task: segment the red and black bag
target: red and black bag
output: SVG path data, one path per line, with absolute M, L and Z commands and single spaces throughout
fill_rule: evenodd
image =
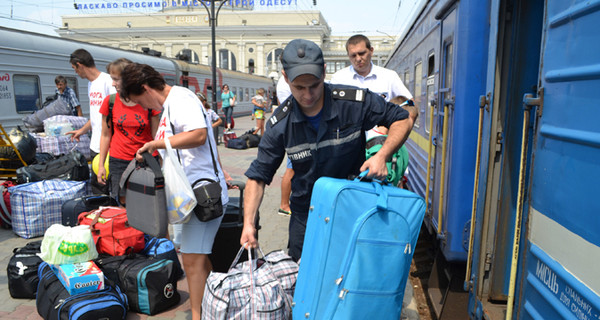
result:
M 113 256 L 118 256 L 128 254 L 134 252 L 139 252 L 143 250 L 145 246 L 144 233 L 134 228 L 129 225 L 125 208 L 115 207 L 102 207 L 98 209 L 88 212 L 84 212 L 79 215 L 78 220 L 80 225 L 89 225 L 99 254 L 107 254 Z
M 7 189 L 10 187 L 15 186 L 15 183 L 9 180 L 4 182 L 0 185 L 0 227 L 7 229 L 11 228 L 12 224 L 11 213 L 10 194 Z

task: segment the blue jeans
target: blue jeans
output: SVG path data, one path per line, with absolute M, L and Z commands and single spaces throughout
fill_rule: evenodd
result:
M 229 126 L 232 121 L 231 122 L 233 112 L 233 108 L 231 107 L 224 107 L 223 109 L 225 116 L 225 126 L 226 128 L 229 127 Z

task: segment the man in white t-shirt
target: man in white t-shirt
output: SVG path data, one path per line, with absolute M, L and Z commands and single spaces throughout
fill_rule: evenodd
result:
M 371 45 L 369 40 L 366 36 L 358 34 L 351 37 L 347 40 L 346 47 L 347 53 L 352 65 L 336 72 L 332 77 L 331 84 L 341 84 L 354 86 L 367 89 L 384 97 L 387 101 L 397 96 L 404 96 L 411 100 L 413 96 L 403 83 L 397 73 L 392 70 L 374 65 L 371 60 L 374 49 Z
M 113 82 L 109 74 L 99 71 L 91 54 L 86 49 L 76 49 L 70 56 L 70 62 L 72 67 L 80 77 L 89 81 L 88 85 L 89 111 L 90 119 L 82 128 L 66 133 L 72 135 L 72 139 L 79 141 L 79 137 L 91 130 L 92 134 L 90 144 L 91 156 L 92 160 L 100 151 L 100 141 L 102 125 L 102 116 L 99 111 L 105 97 L 117 92 L 112 84 Z M 93 171 L 91 179 L 93 192 L 96 194 L 101 193 L 108 194 L 108 185 L 101 186 L 97 182 L 96 175 Z

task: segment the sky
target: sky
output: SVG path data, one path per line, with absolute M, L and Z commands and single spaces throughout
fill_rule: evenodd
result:
M 286 6 L 287 10 L 320 10 L 332 30 L 332 35 L 351 35 L 357 33 L 363 33 L 369 35 L 386 35 L 395 39 L 401 32 L 403 24 L 412 8 L 412 4 L 419 0 L 279 0 L 293 3 L 292 5 Z M 132 12 L 128 9 L 106 10 L 74 10 L 74 3 L 81 5 L 116 3 L 121 7 L 123 2 L 142 2 L 159 0 L 20 0 L 0 0 L 0 26 L 7 27 L 52 35 L 58 35 L 54 30 L 61 26 L 61 16 L 85 13 L 115 13 Z M 273 10 L 273 6 L 267 6 L 266 3 L 273 3 L 278 0 L 255 0 L 255 10 Z

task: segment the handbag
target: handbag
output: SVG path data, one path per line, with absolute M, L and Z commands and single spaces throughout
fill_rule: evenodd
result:
M 179 224 L 186 223 L 191 216 L 190 214 L 196 205 L 197 201 L 194 192 L 184 171 L 174 153 L 168 137 L 164 139 L 166 148 L 163 169 L 163 173 L 165 180 L 165 187 L 167 206 L 167 213 L 170 224 Z
M 200 221 L 205 222 L 215 219 L 223 215 L 223 207 L 221 199 L 221 195 L 222 189 L 219 182 L 218 168 L 217 167 L 214 154 L 212 148 L 210 139 L 207 137 L 214 171 L 217 181 L 206 178 L 202 178 L 195 181 L 192 186 L 197 202 L 194 212 L 196 216 Z M 209 182 L 196 187 L 196 185 L 204 181 L 208 181 Z
M 245 248 L 241 247 L 231 267 L 227 273 L 211 272 L 207 278 L 205 292 L 202 303 L 202 320 L 231 319 L 291 319 L 292 298 L 298 271 L 298 264 L 290 257 L 281 250 L 272 252 L 266 255 L 258 248 L 263 258 L 252 257 L 252 250 L 248 250 L 249 261 L 236 264 Z
M 235 101 L 234 97 L 230 97 L 232 98 L 229 98 L 229 103 L 231 107 L 235 106 Z

